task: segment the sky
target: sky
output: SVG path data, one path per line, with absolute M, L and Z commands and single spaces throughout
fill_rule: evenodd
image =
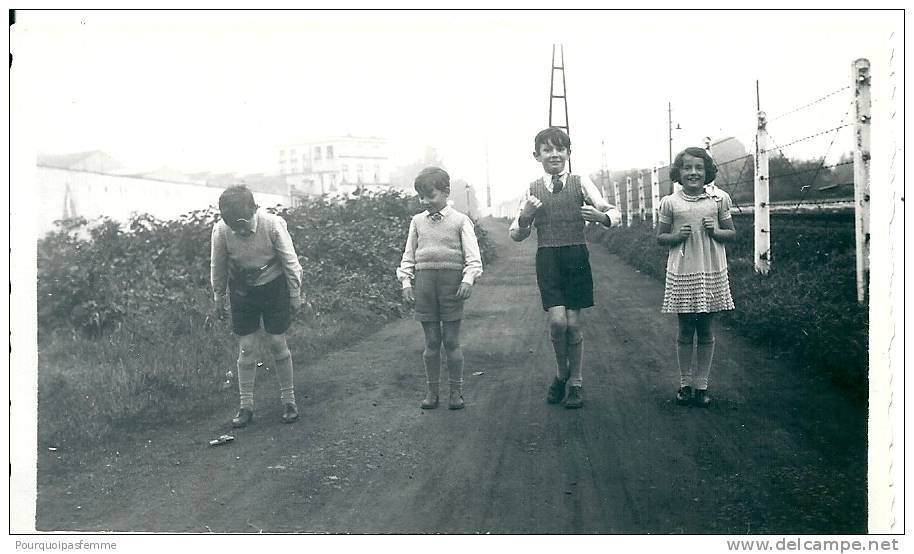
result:
M 541 169 L 532 157 L 534 134 L 548 125 L 552 47 L 560 44 L 564 53 L 573 167 L 576 172 L 598 172 L 605 152 L 608 169 L 622 169 L 667 163 L 671 119 L 674 152 L 704 139 L 736 136 L 749 145 L 755 128 L 757 79 L 761 107 L 772 118 L 835 92 L 828 99 L 772 123 L 768 129 L 781 144 L 842 124 L 852 99 L 851 64 L 857 58 L 870 58 L 875 76 L 887 75 L 893 42 L 904 36 L 901 11 L 329 11 L 151 11 L 19 11 L 12 33 L 12 108 L 24 112 L 27 125 L 12 130 L 27 147 L 48 155 L 102 149 L 132 168 L 149 170 L 165 166 L 187 172 L 276 172 L 280 145 L 333 135 L 380 136 L 389 140 L 393 166 L 419 160 L 428 146 L 434 147 L 451 175 L 478 187 L 491 186 L 493 202 L 514 197 Z M 823 155 L 829 135 L 791 150 L 790 155 Z M 874 103 L 887 93 L 884 79 L 874 78 Z M 849 150 L 851 134 L 843 132 L 832 152 Z

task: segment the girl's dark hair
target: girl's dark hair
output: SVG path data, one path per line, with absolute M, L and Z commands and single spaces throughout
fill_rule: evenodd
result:
M 237 218 L 244 217 L 248 215 L 257 209 L 252 192 L 244 185 L 235 185 L 224 190 L 219 199 L 219 209 L 223 220 L 230 224 L 234 223 Z
M 534 142 L 534 153 L 539 154 L 540 145 L 550 144 L 570 150 L 571 146 L 570 137 L 566 134 L 564 130 L 558 127 L 550 127 L 539 132 L 536 136 Z
M 684 155 L 688 154 L 694 157 L 698 157 L 703 158 L 705 174 L 704 184 L 709 184 L 715 179 L 717 172 L 717 167 L 710 155 L 705 149 L 697 147 L 689 147 L 677 154 L 670 169 L 670 180 L 673 182 L 681 182 L 681 172 Z
M 437 167 L 428 167 L 421 170 L 414 181 L 414 187 L 417 192 L 421 194 L 424 190 L 435 189 L 440 190 L 446 194 L 450 195 L 450 178 L 448 173 L 442 169 Z

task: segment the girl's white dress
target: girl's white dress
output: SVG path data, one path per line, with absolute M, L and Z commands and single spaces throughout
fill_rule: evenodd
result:
M 716 227 L 720 228 L 720 222 L 731 218 L 730 210 L 731 200 L 727 193 L 715 187 L 706 187 L 705 192 L 697 196 L 688 196 L 681 190 L 665 197 L 660 201 L 659 222 L 671 224 L 671 232 L 676 233 L 683 224 L 691 225 L 691 235 L 687 241 L 670 248 L 666 270 L 665 291 L 661 313 L 708 313 L 734 309 L 729 284 L 725 245 L 711 238 L 702 225 L 702 217 L 713 218 Z

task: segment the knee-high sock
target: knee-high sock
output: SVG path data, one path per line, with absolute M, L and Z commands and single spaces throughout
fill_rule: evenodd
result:
M 426 374 L 428 391 L 438 395 L 440 379 L 440 368 L 441 362 L 440 349 L 432 351 L 427 348 L 423 353 L 423 360 Z
M 712 363 L 715 346 L 715 342 L 713 339 L 709 342 L 705 343 L 699 342 L 697 345 L 697 357 L 695 381 L 695 385 L 697 389 L 706 390 L 708 387 L 709 376 Z
M 692 386 L 692 370 L 693 348 L 693 341 L 683 342 L 677 340 L 676 345 L 677 362 L 680 375 L 680 387 L 688 386 Z
M 580 332 L 575 336 L 569 337 L 567 345 L 567 352 L 569 373 L 572 386 L 582 386 L 582 380 L 583 346 L 583 336 Z
M 569 347 L 567 338 L 563 337 L 559 339 L 553 337 L 552 341 L 557 365 L 557 377 L 561 380 L 568 380 L 570 372 L 569 367 Z
M 464 359 L 462 348 L 457 347 L 452 350 L 446 350 L 446 356 L 448 368 L 449 380 L 449 390 L 453 393 L 462 394 Z
M 239 359 L 237 365 L 240 402 L 240 406 L 246 408 L 253 410 L 254 404 L 254 390 L 256 370 L 255 360 Z
M 280 399 L 283 404 L 290 403 L 295 403 L 293 365 L 290 351 L 287 350 L 274 358 L 276 368 L 276 372 L 280 390 Z

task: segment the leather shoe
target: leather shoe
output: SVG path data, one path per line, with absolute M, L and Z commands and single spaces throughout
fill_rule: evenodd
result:
M 235 428 L 239 428 L 244 427 L 253 420 L 253 413 L 252 409 L 243 407 L 238 410 L 237 414 L 233 417 L 232 422 L 232 426 Z
M 297 421 L 299 417 L 299 415 L 296 404 L 293 402 L 284 404 L 284 410 L 282 416 L 282 423 L 291 423 Z
M 449 400 L 448 407 L 449 410 L 458 410 L 464 408 L 464 400 L 461 394 L 452 392 L 449 396 Z
M 583 407 L 582 386 L 570 386 L 566 397 L 563 404 L 566 409 L 575 409 Z
M 698 407 L 709 408 L 711 403 L 711 399 L 709 394 L 707 390 L 697 389 L 693 398 L 694 405 Z
M 555 377 L 552 383 L 547 390 L 547 398 L 546 396 L 547 403 L 554 404 L 561 402 L 565 395 L 566 389 L 566 381 Z
M 420 406 L 423 409 L 434 409 L 438 407 L 439 403 L 439 395 L 428 392 L 425 398 L 421 401 Z

